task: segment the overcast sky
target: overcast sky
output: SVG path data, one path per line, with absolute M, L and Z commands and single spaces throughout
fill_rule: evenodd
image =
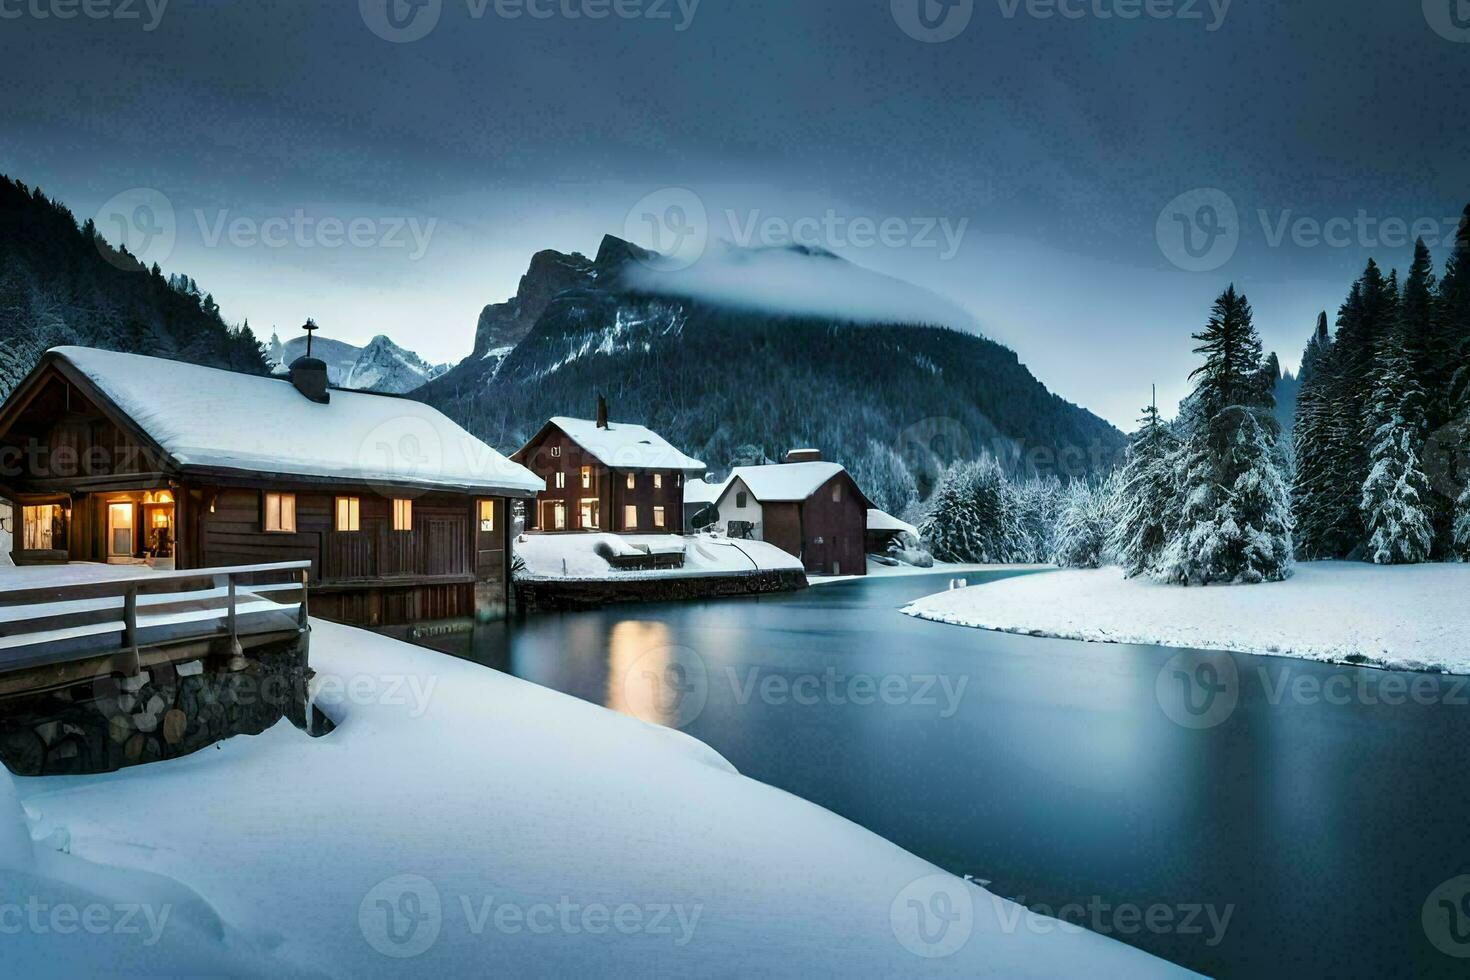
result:
M 509 297 L 534 250 L 593 250 L 607 231 L 675 245 L 696 220 L 707 237 L 776 245 L 791 230 L 858 263 L 951 298 L 1058 393 L 1128 427 L 1154 381 L 1169 402 L 1183 394 L 1191 340 L 1215 295 L 1232 280 L 1249 293 L 1266 343 L 1294 365 L 1319 308 L 1334 311 L 1367 257 L 1406 267 L 1415 222 L 1442 262 L 1453 219 L 1470 199 L 1470 130 L 1463 121 L 1464 80 L 1470 76 L 1470 21 L 1446 0 L 705 0 L 0 0 L 0 170 L 44 189 L 166 267 L 193 275 L 233 319 L 287 335 L 312 315 L 335 337 L 360 343 L 381 332 L 437 361 L 465 356 L 482 305 Z

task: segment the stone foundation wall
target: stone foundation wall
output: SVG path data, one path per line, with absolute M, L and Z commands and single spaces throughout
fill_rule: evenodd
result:
M 298 727 L 306 728 L 307 636 L 284 647 L 251 651 L 243 666 L 215 658 L 149 667 L 133 678 L 107 674 L 57 691 L 8 699 L 0 705 L 0 760 L 14 775 L 25 776 L 104 773 L 129 766 L 187 755 L 235 735 L 258 735 L 286 716 Z
M 561 611 L 597 608 L 611 603 L 685 601 L 722 597 L 769 594 L 797 591 L 808 586 L 805 573 L 798 570 L 784 570 L 735 575 L 606 581 L 560 581 L 554 582 L 517 580 L 515 591 L 518 612 Z

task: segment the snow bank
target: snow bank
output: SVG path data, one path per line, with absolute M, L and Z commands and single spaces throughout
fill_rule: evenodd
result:
M 525 562 L 525 571 L 517 574 L 522 580 L 563 581 L 630 580 L 733 575 L 772 570 L 802 570 L 800 560 L 765 542 L 728 539 L 707 534 L 697 536 L 588 534 L 528 534 L 515 545 L 516 555 Z M 683 551 L 685 557 L 684 568 L 640 571 L 614 569 L 598 552 L 600 547 L 615 555 L 630 556 L 644 550 L 657 554 Z
M 920 599 L 903 610 L 909 616 L 970 627 L 1081 640 L 1280 655 L 1332 662 L 1352 660 L 1388 667 L 1470 673 L 1470 565 L 1425 565 L 1386 567 L 1350 563 L 1299 563 L 1292 580 L 1258 585 L 1186 588 L 1124 577 L 1119 569 L 1075 570 L 1005 580 Z
M 1182 971 L 1109 939 L 1028 915 L 818 807 L 739 775 L 703 743 L 481 667 L 356 630 L 318 622 L 312 646 L 318 691 L 340 723 L 333 735 L 312 741 L 286 725 L 188 757 L 102 777 L 55 777 L 17 782 L 41 856 L 86 871 L 89 893 L 178 907 L 159 943 L 142 953 L 137 937 L 113 960 L 94 959 L 77 937 L 29 931 L 4 938 L 7 967 L 21 963 L 18 973 L 253 973 L 264 955 L 278 976 L 316 972 L 331 977 L 465 976 L 935 975 L 1005 977 L 1145 977 L 1182 975 Z M 656 712 L 668 702 L 646 695 L 645 682 L 674 656 L 650 630 L 628 647 L 611 651 L 624 701 Z M 50 873 L 4 871 L 6 892 L 81 902 L 86 896 Z

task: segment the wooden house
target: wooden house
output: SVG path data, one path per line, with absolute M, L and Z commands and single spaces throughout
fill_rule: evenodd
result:
M 719 516 L 718 527 L 734 539 L 743 537 L 766 541 L 801 559 L 807 573 L 826 575 L 866 575 L 865 535 L 869 508 L 873 506 L 847 471 L 839 464 L 821 461 L 820 454 L 813 450 L 797 450 L 788 454 L 786 463 L 734 468 L 715 503 Z
M 190 569 L 309 559 L 312 613 L 351 624 L 382 625 L 503 614 L 508 607 L 511 554 L 509 500 L 532 497 L 542 482 L 426 405 L 409 399 L 328 388 L 325 364 L 310 356 L 293 363 L 289 379 L 240 374 L 152 357 L 65 346 L 48 352 L 0 408 L 0 494 L 13 503 L 12 559 L 18 564 L 79 561 Z
M 562 417 L 551 418 L 527 444 L 510 458 L 535 474 L 541 486 L 534 507 L 528 508 L 526 529 L 548 533 L 599 531 L 626 534 L 681 534 L 684 527 L 684 481 L 705 472 L 704 464 L 682 453 L 657 434 L 641 425 L 608 421 L 605 401 L 599 399 L 598 417 L 594 421 Z

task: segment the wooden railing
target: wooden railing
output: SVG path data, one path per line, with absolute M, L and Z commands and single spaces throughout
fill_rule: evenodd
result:
M 57 566 L 58 575 L 77 570 L 79 580 L 15 588 L 0 587 L 0 674 L 116 654 L 130 654 L 136 664 L 142 650 L 188 644 L 221 653 L 240 655 L 243 640 L 309 630 L 307 589 L 310 561 L 291 562 L 168 572 L 145 570 L 106 579 L 87 578 L 82 566 Z

